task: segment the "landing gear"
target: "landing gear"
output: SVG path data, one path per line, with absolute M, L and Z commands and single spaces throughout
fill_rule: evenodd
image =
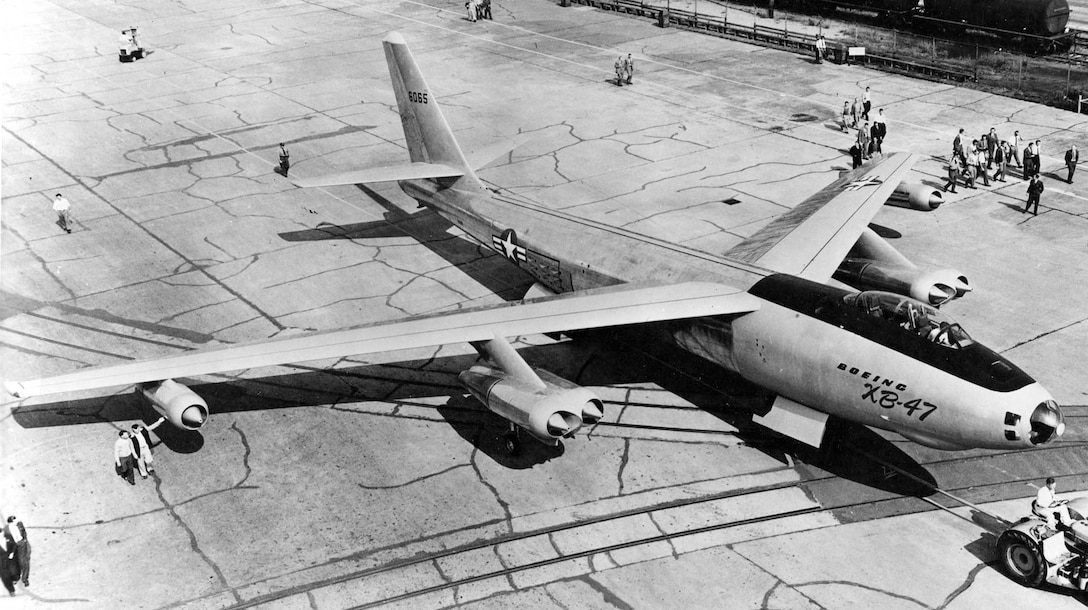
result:
M 504 447 L 508 455 L 517 455 L 520 451 L 521 447 L 520 434 L 520 428 L 511 422 L 510 429 L 503 437 Z

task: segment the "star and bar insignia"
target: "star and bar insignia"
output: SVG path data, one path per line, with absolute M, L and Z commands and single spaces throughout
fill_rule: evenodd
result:
M 514 229 L 507 229 L 499 236 L 492 235 L 493 247 L 499 252 L 516 264 L 527 262 L 526 249 L 517 244 L 517 237 Z
M 849 183 L 844 186 L 843 190 L 859 190 L 864 187 L 873 186 L 877 186 L 883 183 L 883 181 L 879 176 L 875 176 L 862 180 L 854 181 Z

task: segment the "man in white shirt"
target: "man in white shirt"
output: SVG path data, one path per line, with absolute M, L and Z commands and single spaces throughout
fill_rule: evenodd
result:
M 1065 500 L 1058 500 L 1056 494 L 1056 482 L 1053 476 L 1046 479 L 1046 485 L 1039 489 L 1033 505 L 1033 511 L 1036 515 L 1046 519 L 1049 527 L 1056 530 L 1059 524 L 1068 526 L 1071 520 Z
M 128 431 L 120 430 L 119 437 L 114 446 L 115 467 L 119 475 L 126 480 L 132 485 L 135 485 L 135 476 L 133 466 L 133 448 Z
M 30 566 L 31 548 L 26 535 L 25 525 L 13 515 L 8 517 L 7 522 L 4 528 L 4 535 L 8 543 L 9 548 L 14 545 L 14 556 L 19 568 L 19 575 L 25 588 L 30 586 L 28 581 Z
M 58 223 L 67 233 L 71 233 L 70 225 L 70 202 L 59 193 L 57 193 L 53 205 L 53 210 L 58 214 Z
M 147 427 L 137 424 L 131 425 L 131 440 L 135 456 L 135 460 L 142 478 L 147 478 L 149 472 L 154 472 L 153 461 L 153 457 L 150 438 L 148 434 L 148 430 L 153 430 L 160 426 L 165 421 L 165 417 L 161 417 L 159 420 Z

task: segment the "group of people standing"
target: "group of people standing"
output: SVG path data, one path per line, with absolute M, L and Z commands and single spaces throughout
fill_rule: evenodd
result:
M 8 517 L 2 528 L 2 536 L 0 536 L 0 581 L 11 597 L 15 595 L 15 583 L 21 580 L 24 587 L 29 587 L 29 579 L 31 548 L 24 524 L 13 515 Z
M 481 19 L 493 20 L 491 8 L 491 0 L 467 0 L 465 4 L 469 21 L 474 22 Z
M 616 85 L 622 87 L 624 83 L 629 85 L 632 84 L 634 69 L 634 60 L 629 52 L 627 57 L 619 56 L 614 64 L 614 68 L 616 76 Z
M 1025 148 L 1023 154 L 1023 163 L 1021 163 L 1021 149 L 1023 141 L 1018 131 L 1015 132 L 1011 142 L 999 138 L 994 127 L 967 145 L 965 131 L 962 127 L 953 141 L 953 149 L 948 171 L 949 179 L 943 190 L 955 193 L 958 183 L 962 178 L 965 188 L 976 188 L 976 182 L 980 177 L 986 187 L 990 185 L 990 170 L 994 170 L 994 181 L 1005 182 L 1007 167 L 1011 162 L 1015 162 L 1018 168 L 1023 166 L 1025 177 L 1030 177 L 1030 164 L 1038 157 L 1033 157 L 1039 148 Z
M 857 136 L 856 141 L 850 150 L 853 169 L 861 166 L 864 160 L 870 159 L 874 154 L 883 155 L 883 142 L 887 135 L 887 126 L 883 109 L 879 109 L 876 115 L 870 120 L 870 114 L 872 106 L 870 87 L 866 87 L 861 102 L 855 97 L 852 104 L 849 100 L 845 101 L 841 115 L 841 128 L 844 132 L 851 128 L 857 128 Z
M 958 183 L 962 180 L 966 188 L 976 188 L 976 180 L 981 179 L 985 186 L 990 186 L 990 169 L 995 181 L 1005 182 L 1007 167 L 1012 163 L 1022 170 L 1023 177 L 1029 181 L 1027 189 L 1027 201 L 1022 213 L 1030 211 L 1037 215 L 1041 194 L 1045 189 L 1041 179 L 1041 139 L 1030 142 L 1025 146 L 1019 131 L 1015 131 L 1011 139 L 1001 139 L 994 128 L 967 144 L 965 130 L 961 128 L 953 141 L 953 148 L 948 166 L 948 180 L 943 189 L 955 193 Z M 1080 156 L 1076 146 L 1072 145 L 1065 156 L 1068 173 L 1067 182 L 1071 183 Z
M 154 423 L 146 427 L 139 424 L 132 424 L 131 431 L 121 430 L 118 434 L 119 438 L 115 441 L 114 450 L 114 460 L 116 473 L 131 484 L 135 486 L 135 472 L 138 470 L 142 478 L 146 479 L 149 472 L 154 472 L 152 446 L 149 431 L 158 428 L 166 419 L 161 418 Z

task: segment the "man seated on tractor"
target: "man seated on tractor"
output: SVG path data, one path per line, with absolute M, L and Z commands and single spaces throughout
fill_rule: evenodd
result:
M 1045 485 L 1039 489 L 1035 500 L 1032 505 L 1032 512 L 1037 516 L 1046 520 L 1048 525 L 1052 529 L 1068 529 L 1071 520 L 1065 500 L 1058 500 L 1055 493 L 1056 482 L 1054 477 L 1048 477 Z

